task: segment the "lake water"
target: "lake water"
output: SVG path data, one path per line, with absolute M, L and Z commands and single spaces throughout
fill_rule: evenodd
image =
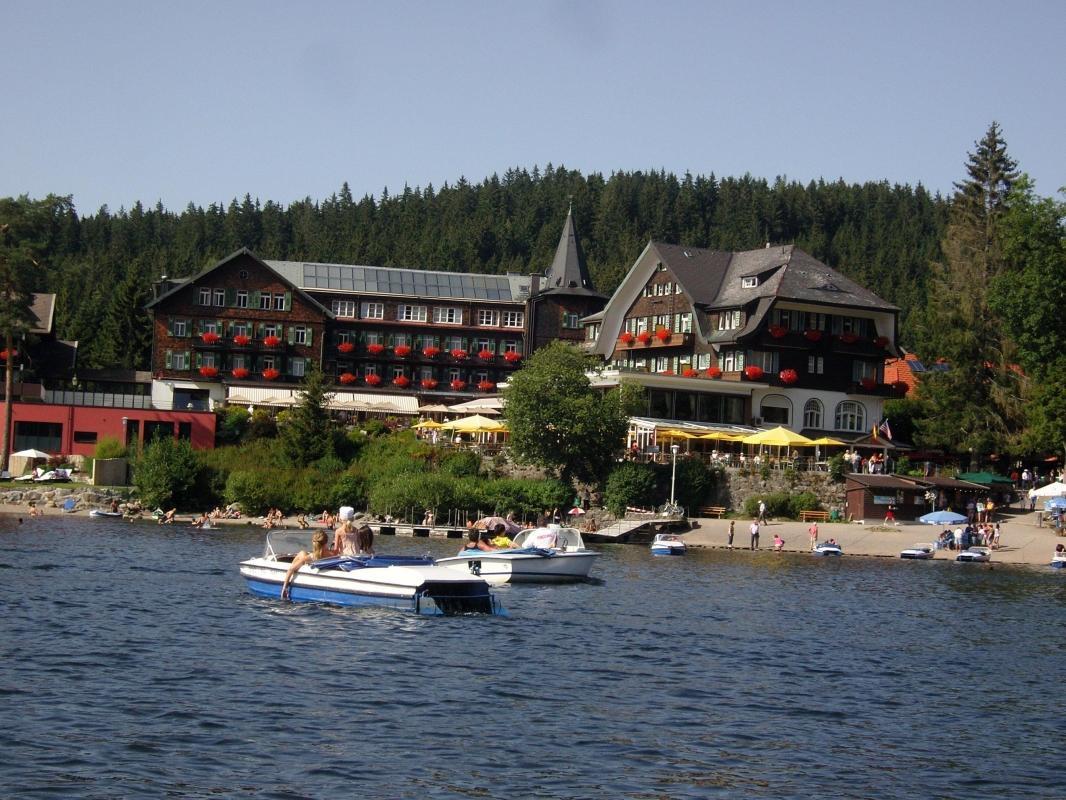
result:
M 209 531 L 58 517 L 0 521 L 0 694 L 5 722 L 0 740 L 0 784 L 6 797 L 708 798 L 888 798 L 1063 797 L 1066 576 L 1042 570 L 848 558 L 824 561 L 807 556 L 696 551 L 683 558 L 653 558 L 644 546 L 610 546 L 594 567 L 597 584 L 513 587 L 499 590 L 510 617 L 421 618 L 403 612 L 284 604 L 249 596 L 236 572 L 239 560 L 261 552 L 261 529 Z M 378 538 L 379 551 L 454 555 L 455 541 Z

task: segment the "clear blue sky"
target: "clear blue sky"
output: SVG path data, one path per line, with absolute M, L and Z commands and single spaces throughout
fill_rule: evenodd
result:
M 172 210 L 244 196 L 281 202 L 329 196 L 347 180 L 355 197 L 468 177 L 473 183 L 514 166 L 563 165 L 583 172 L 649 169 L 723 175 L 910 183 L 946 193 L 962 175 L 966 154 L 994 118 L 1002 125 L 1010 152 L 1046 196 L 1066 184 L 1064 78 L 1066 74 L 1066 3 L 1060 2 L 737 2 L 468 2 L 457 0 L 434 2 L 57 2 L 53 0 L 2 0 L 4 88 L 0 109 L 0 195 L 72 194 L 81 213 L 159 201 Z

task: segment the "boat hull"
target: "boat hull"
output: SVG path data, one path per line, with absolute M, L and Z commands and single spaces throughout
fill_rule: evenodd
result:
M 122 518 L 123 514 L 119 512 L 106 511 L 97 509 L 94 509 L 89 512 L 89 517 L 102 518 Z
M 437 565 L 481 578 L 491 584 L 498 585 L 506 583 L 561 583 L 587 580 L 593 561 L 601 554 L 591 551 L 576 553 L 559 553 L 539 555 L 520 553 L 496 553 L 485 551 L 436 560 Z
M 1054 559 L 1050 562 L 1050 566 L 1055 569 L 1061 569 L 1066 568 L 1066 559 Z
M 930 560 L 935 556 L 931 553 L 914 552 L 908 551 L 904 551 L 900 553 L 900 559 L 915 560 Z
M 651 554 L 657 556 L 682 556 L 686 554 L 687 550 L 685 546 L 674 547 L 667 545 L 663 545 L 653 544 L 651 547 Z

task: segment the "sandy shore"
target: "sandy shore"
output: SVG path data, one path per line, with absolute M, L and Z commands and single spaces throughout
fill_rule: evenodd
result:
M 820 523 L 820 540 L 835 538 L 848 556 L 861 556 L 898 558 L 899 552 L 915 543 L 932 541 L 943 528 L 909 522 L 887 527 L 876 522 L 869 524 L 847 523 Z M 1058 542 L 1066 543 L 1066 537 L 1057 536 L 1053 528 L 1038 526 L 1038 513 L 1012 512 L 1000 518 L 1001 528 L 1001 547 L 993 554 L 993 562 L 1047 566 Z M 784 550 L 788 552 L 807 552 L 811 549 L 807 523 L 787 520 L 772 520 L 761 527 L 760 551 L 772 550 L 774 534 L 780 534 L 785 541 Z M 726 549 L 730 519 L 693 518 L 693 529 L 682 537 L 690 546 Z M 735 525 L 734 549 L 748 552 L 750 520 L 736 519 Z M 0 515 L 22 517 L 25 524 L 40 524 L 42 519 L 30 519 L 28 506 L 4 504 L 0 506 Z M 261 527 L 263 518 L 212 521 L 215 526 Z M 57 508 L 45 507 L 43 520 L 60 515 L 67 516 Z M 176 525 L 189 526 L 193 515 L 179 515 Z M 953 558 L 953 550 L 937 553 L 937 559 Z M 284 519 L 285 526 L 295 527 L 295 516 Z M 76 511 L 73 516 L 88 517 L 88 511 Z M 142 523 L 151 523 L 151 518 L 145 517 Z M 320 528 L 321 523 L 314 523 L 311 527 Z

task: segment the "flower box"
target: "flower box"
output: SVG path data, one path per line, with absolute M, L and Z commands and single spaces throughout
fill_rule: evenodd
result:
M 8 360 L 9 355 L 13 358 L 18 358 L 18 353 L 17 349 L 14 349 L 9 352 L 6 348 L 0 352 L 0 360 Z
M 407 345 L 398 345 L 394 347 L 394 352 L 396 356 L 401 358 L 406 357 L 411 354 L 411 347 Z
M 420 381 L 420 384 L 423 389 L 430 390 L 435 389 L 438 385 L 438 380 L 431 378 L 425 378 Z
M 635 339 L 634 334 L 628 331 L 625 332 L 620 335 L 620 340 L 622 344 L 627 346 L 631 344 Z
M 804 337 L 809 341 L 813 342 L 817 342 L 821 340 L 822 336 L 822 331 L 814 329 L 809 329 L 804 332 Z
M 368 374 L 363 378 L 367 385 L 372 386 L 377 386 L 381 384 L 382 380 L 381 376 L 374 374 Z
M 838 339 L 843 343 L 848 344 L 852 344 L 858 341 L 858 335 L 850 332 L 840 333 Z
M 466 382 L 458 379 L 450 381 L 450 386 L 452 390 L 457 391 L 463 390 L 466 386 Z
M 699 371 L 693 368 L 689 367 L 683 370 L 682 376 L 688 378 L 694 378 L 699 375 Z
M 250 372 L 248 368 L 242 367 L 237 367 L 232 370 L 232 376 L 237 379 L 245 379 L 249 376 Z
M 522 358 L 521 354 L 517 351 L 508 351 L 504 353 L 504 359 L 508 362 L 513 364 L 517 362 Z
M 645 330 L 640 332 L 637 336 L 637 340 L 641 343 L 646 345 L 650 342 L 651 338 L 651 333 Z
M 798 378 L 797 370 L 789 368 L 789 369 L 780 370 L 778 378 L 786 385 L 791 385 L 797 382 Z
M 468 355 L 467 351 L 460 348 L 455 348 L 450 351 L 450 355 L 455 359 L 460 360 L 466 359 Z
M 266 347 L 274 348 L 279 346 L 281 343 L 281 339 L 276 336 L 272 335 L 264 338 L 263 343 Z
M 340 383 L 345 384 L 351 384 L 355 383 L 358 379 L 356 375 L 350 372 L 345 372 L 340 375 L 338 379 Z
M 401 375 L 393 379 L 392 384 L 400 388 L 406 388 L 410 385 L 411 381 L 407 376 Z
M 379 355 L 384 352 L 385 348 L 383 344 L 377 343 L 374 343 L 367 345 L 367 352 L 372 355 Z
M 876 385 L 875 379 L 868 377 L 863 377 L 859 382 L 861 387 L 866 390 L 873 390 Z
M 233 337 L 234 344 L 241 347 L 249 346 L 251 340 L 249 336 L 240 334 Z
M 345 354 L 354 352 L 355 347 L 354 343 L 346 341 L 347 342 L 341 342 L 337 347 L 338 351 Z
M 713 379 L 721 378 L 722 374 L 722 370 L 716 366 L 711 366 L 706 371 L 707 376 Z
M 199 372 L 202 377 L 212 379 L 218 377 L 219 373 L 219 368 L 212 366 L 203 366 L 199 368 Z
M 495 357 L 495 353 L 487 349 L 483 349 L 478 352 L 478 357 L 483 360 L 491 360 Z
M 873 340 L 875 345 L 879 348 L 884 349 L 888 347 L 889 342 L 888 337 L 884 336 L 878 336 Z
M 435 346 L 428 346 L 423 348 L 422 352 L 424 357 L 429 358 L 434 358 L 440 353 L 440 349 Z
M 201 336 L 202 342 L 205 344 L 217 344 L 220 340 L 221 336 L 217 333 L 208 331 L 210 332 L 204 332 Z
M 774 324 L 769 326 L 768 331 L 773 338 L 778 339 L 783 338 L 787 333 L 787 329 L 782 326 Z
M 275 368 L 268 368 L 263 370 L 262 375 L 266 380 L 275 380 L 280 377 L 280 371 Z
M 481 380 L 477 385 L 477 387 L 480 391 L 487 392 L 493 391 L 496 387 L 496 384 L 494 382 L 487 380 Z
M 670 340 L 671 334 L 669 330 L 664 327 L 661 327 L 656 330 L 655 335 L 659 341 L 664 343 Z
M 753 381 L 759 380 L 763 377 L 764 373 L 763 369 L 761 367 L 752 365 L 745 367 L 743 373 L 746 378 Z

